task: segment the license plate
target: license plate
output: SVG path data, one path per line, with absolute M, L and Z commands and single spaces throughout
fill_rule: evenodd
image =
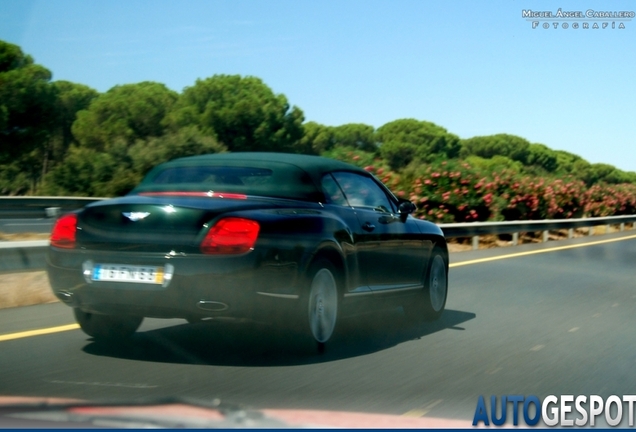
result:
M 125 282 L 133 283 L 162 284 L 164 280 L 164 271 L 163 267 L 147 266 L 139 266 L 115 264 L 95 264 L 92 271 L 91 280 L 96 281 Z

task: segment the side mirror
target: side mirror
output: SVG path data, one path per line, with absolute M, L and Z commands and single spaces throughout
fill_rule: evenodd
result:
M 404 199 L 400 199 L 399 202 L 398 209 L 398 213 L 404 217 L 405 217 L 409 214 L 413 213 L 416 209 L 416 206 L 411 201 Z

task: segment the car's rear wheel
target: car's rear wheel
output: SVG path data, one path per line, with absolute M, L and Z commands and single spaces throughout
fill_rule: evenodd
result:
M 134 334 L 143 321 L 143 317 L 133 316 L 125 316 L 107 315 L 85 312 L 78 308 L 74 308 L 74 313 L 76 320 L 84 332 L 88 335 L 98 339 L 105 339 L 109 340 L 126 339 Z
M 448 288 L 448 269 L 443 251 L 439 248 L 435 248 L 432 253 L 424 282 L 424 288 L 418 297 L 404 306 L 405 311 L 408 317 L 415 321 L 434 321 L 440 318 L 444 310 L 447 298 Z
M 326 344 L 334 333 L 337 324 L 339 311 L 338 306 L 339 301 L 338 278 L 339 274 L 333 264 L 329 260 L 321 259 L 312 265 L 308 274 L 309 286 L 307 298 L 305 303 L 306 311 L 306 318 L 308 332 L 316 345 L 319 352 L 323 352 Z

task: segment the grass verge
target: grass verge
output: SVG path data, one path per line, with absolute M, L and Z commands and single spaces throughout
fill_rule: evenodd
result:
M 5 308 L 24 306 L 54 302 L 58 301 L 51 291 L 47 275 L 45 271 L 37 271 L 33 272 L 27 272 L 4 274 L 0 274 L 0 309 Z

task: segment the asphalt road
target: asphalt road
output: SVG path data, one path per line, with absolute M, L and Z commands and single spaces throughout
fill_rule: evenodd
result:
M 54 219 L 46 218 L 39 218 L 27 219 L 21 218 L 23 219 L 0 219 L 0 232 L 11 234 L 16 233 L 45 233 L 51 231 Z
M 190 325 L 181 320 L 146 320 L 129 344 L 118 346 L 98 344 L 77 330 L 0 341 L 0 395 L 68 397 L 87 399 L 132 399 L 168 396 L 184 396 L 209 399 L 215 398 L 255 408 L 296 408 L 368 412 L 472 420 L 479 395 L 562 395 L 619 395 L 636 393 L 636 332 L 633 327 L 636 320 L 636 239 L 606 241 L 635 235 L 627 233 L 500 249 L 453 254 L 447 311 L 437 323 L 410 326 L 399 309 L 344 322 L 342 330 L 323 355 L 308 354 L 266 327 L 218 322 Z M 71 310 L 59 303 L 0 311 L 0 335 L 73 323 Z M 593 245 L 536 253 L 541 249 L 597 242 Z

